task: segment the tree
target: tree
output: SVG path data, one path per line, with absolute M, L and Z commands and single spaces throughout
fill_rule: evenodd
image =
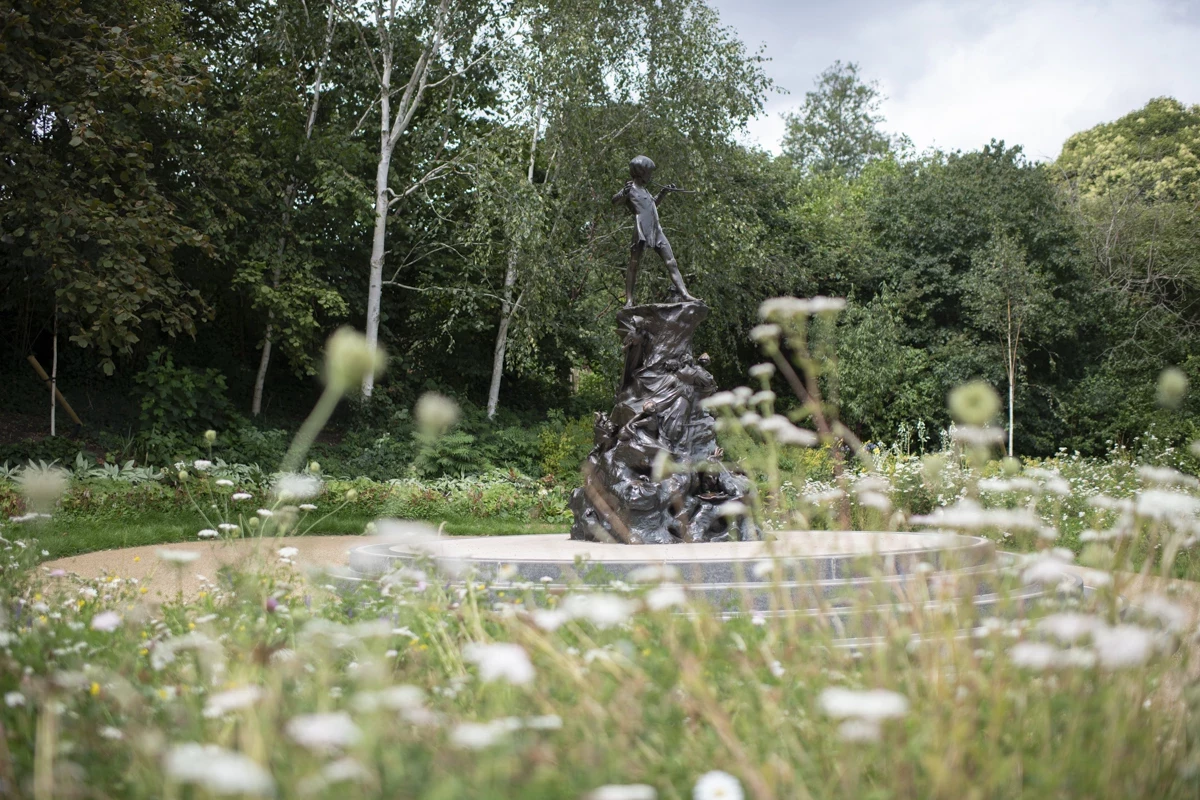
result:
M 902 146 L 907 140 L 893 138 L 879 130 L 884 118 L 879 109 L 883 99 L 877 81 L 863 82 L 857 63 L 836 61 L 817 77 L 815 89 L 806 93 L 805 101 L 799 113 L 785 114 L 786 130 L 782 144 L 783 153 L 806 172 L 852 178 L 858 175 L 866 164 L 889 153 L 896 146 Z
M 180 247 L 205 248 L 206 238 L 182 219 L 176 198 L 166 190 L 188 144 L 173 136 L 187 107 L 197 99 L 205 81 L 171 11 L 157 3 L 90 3 L 86 8 L 69 1 L 18 2 L 0 11 L 0 172 L 0 253 L 8 265 L 4 304 L 31 304 L 41 321 L 60 316 L 68 326 L 70 342 L 99 351 L 102 371 L 112 374 L 118 354 L 128 354 L 149 327 L 171 336 L 195 333 L 196 322 L 212 314 L 204 299 L 177 274 L 171 256 Z
M 279 237 L 270 265 L 271 280 L 268 288 L 265 279 L 269 263 L 265 260 L 250 261 L 238 276 L 238 281 L 252 288 L 255 308 L 266 309 L 267 319 L 252 397 L 251 414 L 257 416 L 261 411 L 263 394 L 277 326 L 281 326 L 284 339 L 294 354 L 306 353 L 305 346 L 319 330 L 313 309 L 320 308 L 335 314 L 345 314 L 345 303 L 336 291 L 313 276 L 303 259 L 286 259 L 289 242 L 293 235 L 292 224 L 299 179 L 293 171 L 283 192 Z M 299 162 L 312 139 L 321 99 L 324 75 L 331 54 L 337 18 L 335 4 L 330 2 L 326 14 L 324 38 L 312 71 L 311 94 L 300 151 L 296 153 L 295 162 Z M 297 83 L 304 83 L 302 69 Z M 276 34 L 287 41 L 281 30 Z M 293 52 L 292 63 L 299 61 Z M 287 282 L 282 281 L 286 271 L 288 278 Z
M 1192 336 L 1200 335 L 1200 230 L 1194 222 L 1200 202 L 1200 105 L 1187 107 L 1170 98 L 1158 98 L 1117 121 L 1101 125 L 1070 137 L 1054 167 L 1064 196 L 1075 215 L 1091 255 L 1094 274 L 1106 291 L 1115 295 L 1119 306 L 1131 309 L 1140 320 L 1127 334 L 1141 339 L 1152 329 L 1165 330 L 1172 341 L 1181 330 Z
M 398 0 L 375 0 L 372 6 L 374 42 L 368 42 L 362 27 L 364 50 L 378 86 L 375 104 L 367 112 L 378 113 L 379 139 L 374 185 L 374 216 L 365 326 L 368 344 L 374 349 L 378 341 L 389 213 L 393 207 L 430 182 L 440 179 L 453 170 L 458 142 L 453 142 L 446 121 L 456 112 L 452 81 L 481 63 L 497 44 L 498 32 L 489 28 L 502 16 L 503 9 L 483 3 L 453 4 L 448 0 L 419 0 L 402 8 Z M 391 189 L 393 154 L 402 137 L 407 137 L 411 143 L 429 145 L 429 150 L 414 154 L 424 173 L 410 178 L 401 192 Z M 444 119 L 434 122 L 441 136 L 412 136 L 410 128 L 432 93 L 446 86 Z M 375 377 L 368 374 L 363 387 L 363 396 L 371 397 Z
M 939 387 L 935 385 L 927 351 L 906 344 L 901 312 L 890 292 L 885 291 L 866 303 L 850 302 L 844 315 L 839 318 L 837 376 L 842 419 L 862 432 L 862 438 L 887 441 L 903 425 L 913 425 L 918 421 L 932 419 L 927 406 L 928 398 L 936 395 Z
M 1200 347 L 1200 227 L 1195 224 L 1200 202 L 1200 105 L 1186 106 L 1171 98 L 1157 98 L 1119 119 L 1076 134 L 1067 141 L 1053 169 L 1061 197 L 1074 220 L 1099 305 L 1099 328 L 1094 340 L 1101 359 L 1078 384 L 1069 405 L 1072 425 L 1085 440 L 1082 446 L 1103 447 L 1106 440 L 1129 442 L 1157 422 L 1160 435 L 1167 435 L 1166 422 L 1153 416 L 1153 385 L 1160 371 L 1168 365 L 1183 365 Z
M 1008 454 L 1013 456 L 1015 388 L 1020 359 L 1027 339 L 1045 330 L 1047 317 L 1053 310 L 1053 301 L 1046 278 L 1027 259 L 1023 248 L 1015 237 L 997 228 L 987 243 L 973 254 L 971 272 L 964 282 L 966 306 L 972 311 L 974 324 L 998 338 L 1001 346 L 1008 385 Z
M 488 397 L 488 417 L 495 415 L 511 331 L 519 315 L 524 334 L 516 362 L 529 361 L 538 339 L 557 326 L 560 334 L 575 326 L 569 315 L 579 313 L 582 280 L 569 295 L 562 291 L 562 275 L 595 276 L 600 249 L 607 255 L 624 237 L 610 223 L 628 224 L 608 209 L 609 185 L 626 179 L 629 157 L 648 151 L 677 182 L 698 176 L 697 163 L 760 109 L 767 82 L 757 57 L 748 55 L 732 31 L 721 26 L 715 12 L 700 0 L 671 0 L 653 5 L 626 0 L 605 5 L 583 0 L 550 3 L 537 0 L 517 5 L 523 49 L 505 64 L 500 81 L 511 87 L 512 135 L 494 138 L 482 168 L 491 173 L 480 201 L 484 228 L 499 237 L 491 249 L 504 259 L 503 281 L 497 291 L 500 307 Z
M 1025 398 L 1018 384 L 1014 397 L 1025 405 L 1027 423 L 1014 433 L 1014 449 L 1040 453 L 1058 446 L 1069 435 L 1061 409 L 1095 357 L 1093 344 L 1101 321 L 1089 310 L 1096 302 L 1069 214 L 1064 209 L 1046 166 L 1027 162 L 1020 149 L 995 141 L 978 151 L 931 155 L 906 163 L 875 162 L 860 179 L 872 182 L 861 201 L 867 256 L 847 264 L 856 271 L 842 278 L 853 286 L 860 304 L 887 290 L 899 311 L 903 345 L 926 351 L 932 381 L 908 383 L 904 390 L 923 385 L 931 392 L 920 405 L 938 412 L 933 422 L 945 425 L 945 398 L 951 387 L 979 377 L 999 385 L 1008 377 L 1003 358 L 995 357 L 995 343 L 1002 330 L 995 314 L 1004 310 L 1002 303 L 979 304 L 979 284 L 994 285 L 982 271 L 999 231 L 1010 238 L 1042 277 L 1054 304 L 1025 323 L 1018 381 L 1024 376 Z

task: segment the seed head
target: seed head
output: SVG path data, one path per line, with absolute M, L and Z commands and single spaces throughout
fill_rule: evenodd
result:
M 1000 409 L 1000 399 L 993 387 L 985 381 L 977 380 L 954 388 L 949 395 L 949 405 L 952 416 L 958 421 L 969 425 L 980 426 L 985 425 L 993 419 Z
M 382 374 L 386 365 L 386 355 L 382 347 L 377 345 L 373 348 L 369 345 L 365 336 L 349 327 L 342 327 L 329 338 L 326 345 L 325 362 L 325 375 L 327 384 L 342 391 L 346 391 L 361 384 L 369 374 L 377 377 Z
M 416 421 L 423 431 L 438 435 L 443 434 L 456 424 L 459 418 L 459 407 L 452 399 L 435 392 L 427 392 L 421 396 L 416 405 L 415 412 Z
M 1186 396 L 1189 386 L 1188 378 L 1183 371 L 1175 367 L 1169 367 L 1160 373 L 1157 386 L 1157 401 L 1160 406 L 1171 409 L 1179 408 Z

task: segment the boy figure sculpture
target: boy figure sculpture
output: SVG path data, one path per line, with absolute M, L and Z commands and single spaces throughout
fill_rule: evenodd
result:
M 626 278 L 626 309 L 634 305 L 634 289 L 641 258 L 647 246 L 656 251 L 664 262 L 676 291 L 685 301 L 695 299 L 687 290 L 684 284 L 670 245 L 660 224 L 657 208 L 668 192 L 679 191 L 674 184 L 665 185 L 656 197 L 646 188 L 656 164 L 649 157 L 639 155 L 630 162 L 631 179 L 612 199 L 613 204 L 623 203 L 635 217 L 635 229 Z

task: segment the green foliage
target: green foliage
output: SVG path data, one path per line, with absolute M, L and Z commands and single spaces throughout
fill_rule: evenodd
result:
M 1186 106 L 1173 98 L 1159 97 L 1149 101 L 1146 106 L 1110 123 L 1104 123 L 1069 137 L 1055 165 L 1065 183 L 1085 197 L 1098 198 L 1113 195 L 1124 198 L 1132 192 L 1141 199 L 1156 202 L 1200 202 L 1200 105 Z
M 616 381 L 608 374 L 592 370 L 582 370 L 579 375 L 577 389 L 569 404 L 569 413 L 573 416 L 584 416 L 599 411 L 607 412 L 612 406 Z
M 180 248 L 204 248 L 206 239 L 185 220 L 170 189 L 191 144 L 176 140 L 174 116 L 197 102 L 205 79 L 190 46 L 181 39 L 175 9 L 154 2 L 102 2 L 83 5 L 66 0 L 9 4 L 0 14 L 0 149 L 8 156 L 0 162 L 5 199 L 0 216 L 0 251 L 6 264 L 32 292 L 4 293 L 3 308 L 26 307 L 43 320 L 57 313 L 67 326 L 72 343 L 98 350 L 100 367 L 112 374 L 117 356 L 130 354 L 148 329 L 172 336 L 195 333 L 197 321 L 212 313 L 201 297 L 177 275 L 171 256 Z
M 817 77 L 815 90 L 807 92 L 801 112 L 785 114 L 786 129 L 782 144 L 783 154 L 806 172 L 846 178 L 856 177 L 867 163 L 887 155 L 895 145 L 904 146 L 903 138 L 895 141 L 878 128 L 885 121 L 878 109 L 885 98 L 881 95 L 877 81 L 864 82 L 860 76 L 857 63 L 836 61 Z
M 413 432 L 415 451 L 411 469 L 415 475 L 424 478 L 431 478 L 449 476 L 460 476 L 481 471 L 487 467 L 482 455 L 475 446 L 476 437 L 461 430 L 453 430 L 443 435 L 433 435 L 419 431 Z
M 542 473 L 568 483 L 573 483 L 579 478 L 581 465 L 594 445 L 594 421 L 589 417 L 567 419 L 560 414 L 555 414 L 541 430 L 539 436 L 539 461 Z
M 272 327 L 272 342 L 280 347 L 297 374 L 317 375 L 316 353 L 324 333 L 332 322 L 348 315 L 348 305 L 339 293 L 317 277 L 312 263 L 286 263 L 272 274 L 272 266 L 266 261 L 248 261 L 234 276 L 234 285 L 242 288 L 251 296 L 253 308 L 267 315 Z
M 1061 196 L 1071 210 L 1099 301 L 1095 340 L 1100 362 L 1074 388 L 1062 412 L 1070 418 L 1072 441 L 1093 451 L 1105 440 L 1128 443 L 1152 423 L 1161 426 L 1167 422 L 1147 399 L 1147 390 L 1164 367 L 1185 363 L 1200 345 L 1200 231 L 1195 224 L 1195 206 L 1200 194 L 1200 106 L 1186 107 L 1171 98 L 1159 98 L 1120 119 L 1080 133 L 1068 140 L 1055 166 Z
M 569 489 L 544 480 L 537 480 L 512 472 L 486 474 L 468 478 L 447 478 L 430 481 L 402 480 L 393 483 L 391 496 L 384 508 L 385 515 L 405 519 L 443 520 L 482 519 L 508 519 L 541 521 L 567 525 L 571 519 L 566 499 Z
M 57 462 L 61 464 L 70 464 L 78 453 L 87 447 L 85 442 L 62 436 L 57 436 L 0 444 L 0 464 L 20 465 L 29 462 L 45 461 L 49 463 Z
M 215 367 L 203 370 L 184 366 L 176 366 L 173 355 L 165 348 L 159 348 L 148 358 L 148 367 L 134 377 L 134 382 L 145 388 L 140 402 L 142 423 L 146 428 L 157 431 L 170 431 L 188 435 L 222 426 L 230 410 L 225 377 Z
M 402 431 L 384 432 L 374 429 L 351 433 L 338 447 L 317 445 L 312 455 L 320 460 L 327 472 L 332 474 L 362 476 L 382 480 L 404 476 L 408 474 L 416 453 L 415 443 L 407 428 Z
M 1055 165 L 1033 164 L 999 141 L 973 152 L 913 154 L 903 139 L 883 132 L 879 88 L 849 62 L 825 69 L 790 120 L 783 158 L 740 145 L 737 135 L 771 88 L 762 63 L 702 0 L 662 3 L 518 2 L 510 18 L 528 32 L 433 91 L 394 157 L 380 339 L 400 366 L 315 454 L 344 475 L 472 474 L 494 467 L 572 475 L 587 423 L 546 421 L 551 409 L 574 419 L 608 407 L 622 355 L 608 323 L 620 300 L 630 221 L 603 202 L 623 182 L 629 156 L 644 151 L 659 163 L 658 179 L 700 191 L 668 198 L 662 214 L 687 284 L 712 307 L 696 338 L 723 386 L 737 381 L 756 354 L 746 339 L 762 299 L 778 295 L 846 295 L 851 303 L 840 328 L 840 390 L 845 421 L 864 438 L 884 439 L 902 423 L 945 427 L 945 392 L 969 378 L 1015 384 L 1017 452 L 1047 454 L 1063 444 L 1094 454 L 1153 429 L 1179 443 L 1189 434 L 1194 405 L 1173 416 L 1144 401 L 1156 374 L 1200 351 L 1200 229 L 1194 223 L 1200 180 L 1200 110 L 1167 98 L 1070 138 Z M 209 6 L 19 0 L 0 19 L 0 186 L 0 256 L 23 291 L 0 292 L 0 335 L 13 344 L 0 376 L 30 383 L 24 355 L 48 356 L 54 318 L 80 348 L 60 348 L 60 384 L 114 460 L 161 464 L 207 454 L 193 435 L 204 427 L 221 427 L 224 458 L 277 465 L 291 420 L 320 387 L 312 378 L 317 344 L 336 320 L 364 318 L 374 140 L 376 77 L 360 48 L 379 34 L 372 18 L 300 0 Z M 511 310 L 500 409 L 516 413 L 490 424 L 469 412 L 457 437 L 441 445 L 415 442 L 405 409 L 427 388 L 483 403 L 506 297 Z M 249 397 L 269 325 L 273 354 L 259 426 L 233 419 L 227 397 Z M 996 310 L 1019 288 L 1027 300 L 1018 357 L 1007 358 Z M 62 445 L 7 445 L 10 456 L 73 456 Z M 641 276 L 644 299 L 662 296 L 665 277 L 652 263 Z M 176 367 L 128 378 L 165 346 Z M 42 414 L 45 406 L 19 394 L 4 399 L 5 411 Z M 400 27 L 397 52 L 411 52 L 418 30 Z M 452 152 L 452 165 L 417 185 L 440 156 Z
M 863 439 L 879 441 L 888 439 L 901 424 L 923 419 L 930 410 L 930 401 L 942 388 L 935 380 L 927 350 L 907 345 L 909 338 L 902 324 L 903 310 L 886 290 L 865 305 L 850 303 L 838 333 L 838 385 L 843 419 L 860 431 Z
M 539 474 L 540 442 L 540 427 L 529 427 L 518 424 L 495 427 L 488 436 L 477 436 L 480 450 L 487 464 L 497 468 L 515 470 L 522 473 L 534 475 Z

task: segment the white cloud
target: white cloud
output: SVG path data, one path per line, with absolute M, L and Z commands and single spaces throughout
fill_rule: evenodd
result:
M 908 134 L 918 148 L 975 149 L 995 138 L 1023 145 L 1032 158 L 1053 159 L 1070 134 L 1130 112 L 1154 96 L 1171 95 L 1187 103 L 1200 103 L 1200 17 L 1194 7 L 1165 0 L 1033 0 L 1012 4 L 942 0 L 863 7 L 843 6 L 836 16 L 825 12 L 815 25 L 804 24 L 805 16 L 820 12 L 790 4 L 776 8 L 776 2 L 745 3 L 734 11 L 733 0 L 719 0 L 724 15 L 753 46 L 760 38 L 767 41 L 768 73 L 793 94 L 770 99 L 767 116 L 750 125 L 751 139 L 776 150 L 784 129 L 779 113 L 798 107 L 816 74 L 835 60 L 858 61 L 865 77 L 878 79 L 888 99 L 884 107 L 888 129 Z M 762 24 L 762 16 L 773 18 L 773 25 Z

